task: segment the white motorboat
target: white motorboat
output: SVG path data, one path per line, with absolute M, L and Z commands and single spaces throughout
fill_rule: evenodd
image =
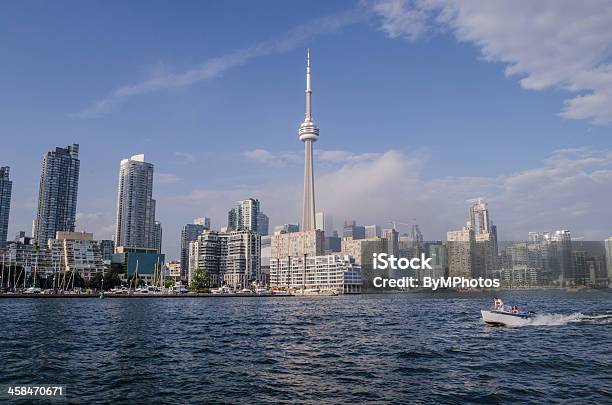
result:
M 499 310 L 481 310 L 482 317 L 485 323 L 492 325 L 501 326 L 517 327 L 526 325 L 529 321 L 535 317 L 535 313 L 531 312 L 526 313 L 524 312 L 511 312 Z
M 187 288 L 179 281 L 169 288 L 169 293 L 180 294 L 185 294 L 189 292 Z
M 214 294 L 231 294 L 232 292 L 229 287 L 225 286 L 223 286 L 211 292 Z
M 286 296 L 290 296 L 293 295 L 290 291 L 282 290 L 272 290 L 272 295 Z

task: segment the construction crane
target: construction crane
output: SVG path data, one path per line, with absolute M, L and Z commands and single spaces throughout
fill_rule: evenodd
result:
M 393 225 L 393 229 L 396 230 L 397 230 L 396 224 L 411 226 L 415 224 L 416 223 L 416 219 L 413 219 L 413 223 L 407 223 L 399 221 L 391 220 L 387 221 Z

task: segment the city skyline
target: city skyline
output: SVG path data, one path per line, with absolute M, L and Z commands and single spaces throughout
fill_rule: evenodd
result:
M 166 42 L 138 54 L 138 62 L 120 55 L 148 43 L 140 37 L 109 51 L 110 68 L 99 72 L 85 62 L 92 56 L 80 44 L 66 45 L 50 44 L 49 52 L 68 53 L 81 62 L 82 72 L 63 72 L 63 65 L 45 55 L 45 48 L 28 24 L 8 25 L 17 43 L 46 59 L 48 71 L 32 71 L 33 65 L 11 44 L 7 43 L 6 88 L 0 131 L 15 140 L 0 151 L 0 166 L 10 166 L 13 188 L 8 239 L 21 230 L 29 231 L 35 212 L 40 159 L 43 152 L 59 145 L 80 143 L 82 160 L 76 230 L 93 232 L 97 239 L 110 239 L 115 225 L 116 164 L 124 157 L 143 152 L 156 167 L 155 190 L 160 221 L 164 226 L 164 250 L 177 259 L 181 227 L 195 217 L 210 216 L 215 229 L 222 226 L 232 202 L 252 197 L 260 199 L 273 225 L 299 222 L 302 188 L 295 184 L 304 170 L 294 131 L 296 121 L 303 113 L 303 54 L 308 45 L 317 51 L 317 122 L 323 122 L 327 136 L 314 155 L 317 172 L 317 209 L 330 214 L 339 223 L 354 217 L 361 225 L 416 218 L 428 239 L 443 239 L 447 230 L 457 228 L 457 218 L 464 218 L 465 201 L 483 195 L 494 208 L 502 239 L 522 239 L 527 232 L 568 228 L 572 234 L 594 240 L 606 240 L 612 228 L 607 202 L 612 184 L 612 154 L 606 115 L 610 105 L 604 104 L 597 117 L 558 116 L 566 100 L 575 100 L 575 93 L 552 80 L 553 63 L 535 70 L 530 62 L 534 55 L 509 54 L 503 44 L 493 42 L 494 50 L 480 45 L 488 32 L 473 32 L 460 17 L 451 21 L 445 34 L 432 29 L 412 32 L 400 29 L 412 9 L 405 4 L 393 11 L 382 2 L 364 9 L 351 1 L 317 8 L 297 17 L 278 3 L 276 23 L 215 43 L 180 42 L 186 33 L 160 25 Z M 235 50 L 274 37 L 295 39 L 291 44 L 237 63 L 179 90 L 163 87 L 126 98 L 99 116 L 76 116 L 122 84 L 140 84 L 142 77 L 172 78 L 203 61 L 227 62 Z M 59 18 L 68 29 L 50 36 L 65 44 L 76 24 L 52 15 L 35 17 L 40 31 L 47 34 Z M 581 10 L 553 8 L 554 24 L 563 24 L 570 13 L 576 18 L 587 18 L 594 11 L 585 6 Z M 579 68 L 588 73 L 604 62 L 605 56 L 589 47 Z M 10 4 L 4 17 L 18 22 L 29 7 Z M 225 32 L 235 26 L 231 21 L 228 29 L 211 22 L 199 35 Z M 317 28 L 296 39 L 286 31 L 304 25 Z M 109 46 L 113 37 L 95 30 L 84 32 Z M 154 5 L 146 15 L 156 22 L 165 13 L 162 6 Z M 127 18 L 117 15 L 117 33 L 128 29 Z M 222 15 L 230 11 L 217 4 L 205 10 Z M 513 11 L 520 18 L 530 18 L 522 6 Z M 73 15 L 93 6 L 75 5 Z M 583 29 L 601 34 L 600 24 Z M 364 12 L 374 17 L 368 25 L 360 15 Z M 258 102 L 243 98 L 245 88 Z M 245 6 L 244 13 L 266 13 Z M 37 87 L 25 79 L 38 75 Z M 185 28 L 196 23 L 185 16 Z M 533 6 L 534 19 L 543 11 Z M 485 11 L 495 17 L 495 6 Z M 445 68 L 451 59 L 455 69 Z M 502 22 L 499 29 L 512 29 Z

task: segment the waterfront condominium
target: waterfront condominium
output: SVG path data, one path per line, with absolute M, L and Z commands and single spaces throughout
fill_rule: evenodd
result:
M 199 235 L 201 235 L 204 230 L 210 230 L 210 218 L 197 218 L 192 223 L 184 225 L 181 231 L 180 250 L 181 279 L 185 280 L 188 278 L 189 262 L 189 244 L 194 241 L 196 241 Z
M 145 162 L 145 157 L 142 153 L 127 159 L 123 159 L 120 164 L 118 187 L 116 228 L 115 237 L 115 248 L 121 247 L 156 249 L 155 243 L 155 201 L 152 197 L 154 164 Z
M 74 144 L 63 148 L 58 147 L 46 153 L 42 160 L 37 214 L 33 228 L 33 237 L 39 246 L 46 246 L 49 239 L 54 239 L 57 231 L 74 232 L 75 224 L 80 163 L 78 155 L 79 151 L 79 144 Z
M 224 284 L 237 289 L 245 288 L 252 282 L 262 283 L 261 266 L 261 237 L 255 231 L 247 230 L 236 230 L 220 231 L 204 230 L 195 240 L 189 244 L 189 264 L 188 279 L 190 284 L 196 273 L 201 272 L 207 276 L 208 287 L 217 287 Z
M 12 188 L 12 183 L 9 178 L 9 173 L 10 169 L 7 165 L 6 167 L 0 167 L 0 244 L 7 241 L 7 237 L 8 229 L 10 208 Z
M 96 274 L 104 271 L 104 265 L 99 242 L 93 239 L 93 234 L 84 232 L 57 232 L 56 237 L 48 240 L 48 248 L 51 255 L 51 258 L 55 265 L 59 265 L 62 271 L 67 271 L 79 274 L 84 280 L 91 280 Z

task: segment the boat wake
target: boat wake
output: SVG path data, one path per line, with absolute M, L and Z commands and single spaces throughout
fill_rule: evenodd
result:
M 560 326 L 570 324 L 582 323 L 587 324 L 608 324 L 612 323 L 612 313 L 597 315 L 587 315 L 577 312 L 569 315 L 559 314 L 537 314 L 533 319 L 525 320 L 523 326 Z

